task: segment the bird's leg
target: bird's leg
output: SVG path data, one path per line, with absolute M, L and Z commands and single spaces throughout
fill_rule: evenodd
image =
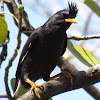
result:
M 31 85 L 31 89 L 33 92 L 34 88 L 39 99 L 41 98 L 38 90 L 37 87 L 40 88 L 38 87 L 43 87 L 43 84 L 37 85 L 32 81 L 30 79 L 26 79 L 26 82 L 30 84 Z
M 66 78 L 70 79 L 71 86 L 72 84 L 73 86 L 72 76 L 75 76 L 75 74 L 64 71 L 62 71 L 62 72 L 52 77 L 51 76 L 49 80 L 54 80 L 52 79 L 56 78 L 60 76 L 64 76 L 62 75 L 66 76 Z

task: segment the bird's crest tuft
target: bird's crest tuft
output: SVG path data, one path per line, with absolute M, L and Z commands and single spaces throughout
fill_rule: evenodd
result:
M 66 8 L 69 10 L 69 14 L 75 16 L 76 16 L 76 15 L 78 11 L 78 9 L 76 4 L 71 2 L 72 3 L 68 2 L 68 6 L 70 7 Z

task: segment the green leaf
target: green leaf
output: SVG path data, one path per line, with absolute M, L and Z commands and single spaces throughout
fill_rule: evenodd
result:
M 99 64 L 99 63 L 98 59 L 94 56 L 92 52 L 88 50 L 83 48 L 80 46 L 73 45 L 69 40 L 68 42 L 68 46 L 67 47 L 70 52 L 79 60 L 84 64 L 90 67 L 95 65 L 98 64 Z
M 11 80 L 11 84 L 13 92 L 14 92 L 15 80 L 15 78 L 12 78 Z
M 84 2 L 81 0 L 80 1 L 85 4 L 96 14 L 100 17 L 100 7 L 99 6 L 95 1 L 91 0 L 85 0 Z
M 4 18 L 0 17 L 0 44 L 3 43 L 7 36 L 8 31 L 8 27 L 6 21 L 5 22 Z

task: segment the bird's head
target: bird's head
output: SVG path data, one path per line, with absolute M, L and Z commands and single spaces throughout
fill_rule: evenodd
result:
M 69 3 L 68 1 L 68 8 L 63 10 L 59 11 L 52 16 L 50 18 L 47 22 L 47 24 L 51 25 L 49 26 L 56 25 L 61 27 L 65 27 L 66 29 L 70 27 L 69 26 L 72 24 L 70 23 L 77 23 L 77 20 L 75 18 L 77 14 L 78 10 L 76 4 L 72 3 Z

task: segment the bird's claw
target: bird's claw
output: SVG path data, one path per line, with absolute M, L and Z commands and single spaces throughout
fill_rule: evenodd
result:
M 31 85 L 31 91 L 33 91 L 35 89 L 37 95 L 39 99 L 41 98 L 39 92 L 37 88 L 38 86 L 38 88 L 43 87 L 43 84 L 37 85 L 29 79 L 25 79 L 27 80 L 25 81 Z
M 34 81 L 33 83 L 32 81 L 33 85 L 32 83 L 31 88 L 32 91 L 35 90 L 37 95 L 39 99 L 41 98 L 39 92 L 37 88 L 38 87 L 39 88 L 44 86 L 42 84 L 38 85 L 34 84 Z
M 73 85 L 72 76 L 75 76 L 75 74 L 67 72 L 68 71 L 63 71 L 60 73 L 64 75 L 65 77 L 66 75 L 66 79 L 67 77 L 70 81 L 72 87 Z
M 66 78 L 70 79 L 71 86 L 73 86 L 72 76 L 75 76 L 75 74 L 67 72 L 68 71 L 62 71 L 62 72 L 52 77 L 51 76 L 49 80 L 53 80 L 54 78 L 64 75 L 62 76 L 66 76 Z

